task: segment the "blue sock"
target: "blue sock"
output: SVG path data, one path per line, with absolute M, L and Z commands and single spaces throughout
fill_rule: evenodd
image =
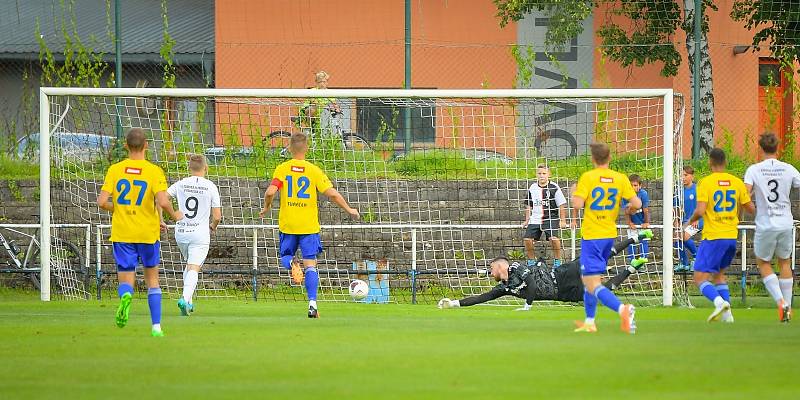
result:
M 618 312 L 621 305 L 621 303 L 617 297 L 609 290 L 605 286 L 601 285 L 595 289 L 594 294 L 601 303 L 609 308 L 614 312 Z
M 595 318 L 597 306 L 597 297 L 590 293 L 586 290 L 584 290 L 584 296 L 583 294 L 585 313 L 587 318 Z
M 319 281 L 319 276 L 317 271 L 315 267 L 310 267 L 305 270 L 305 278 L 304 282 L 308 297 L 309 301 L 316 301 Z
M 161 318 L 161 305 L 162 293 L 161 289 L 157 287 L 158 288 L 148 288 L 148 303 L 150 311 L 152 324 L 160 324 Z
M 133 296 L 133 286 L 128 283 L 120 283 L 118 287 L 118 296 L 121 298 L 125 293 L 129 293 Z
M 697 248 L 695 243 L 693 239 L 690 239 L 686 241 L 685 240 L 684 245 L 685 249 L 688 250 L 691 255 L 694 256 L 697 254 Z
M 726 302 L 730 302 L 730 293 L 729 288 L 727 284 L 716 284 L 715 288 L 719 294 Z
M 627 259 L 629 262 L 634 258 L 636 249 L 635 250 L 634 244 L 632 244 L 628 246 L 628 250 Z
M 685 243 L 683 243 L 679 241 L 675 241 L 674 244 L 675 248 L 678 249 L 679 255 L 680 265 L 688 265 L 688 257 L 686 248 Z
M 649 240 L 643 240 L 641 241 L 642 257 L 646 257 L 649 252 Z
M 711 301 L 713 302 L 720 294 L 714 286 L 708 281 L 704 281 L 698 286 L 702 294 Z

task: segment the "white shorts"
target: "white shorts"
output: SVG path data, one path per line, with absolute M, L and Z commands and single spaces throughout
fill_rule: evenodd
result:
M 772 261 L 773 257 L 781 259 L 790 259 L 794 244 L 792 240 L 793 229 L 781 231 L 764 231 L 756 230 L 753 245 L 756 257 L 764 261 Z
M 209 249 L 209 244 L 184 243 L 178 242 L 177 245 L 182 255 L 184 260 L 189 264 L 201 266 L 204 262 L 207 256 Z

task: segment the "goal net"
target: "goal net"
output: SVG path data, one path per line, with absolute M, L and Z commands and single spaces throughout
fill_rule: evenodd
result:
M 107 167 L 125 157 L 117 139 L 131 128 L 142 128 L 148 133 L 148 159 L 163 168 L 170 184 L 188 175 L 188 155 L 205 154 L 210 166 L 207 177 L 219 186 L 223 207 L 223 224 L 215 235 L 198 284 L 197 296 L 292 300 L 305 299 L 304 287 L 292 283 L 278 256 L 277 199 L 272 214 L 259 218 L 264 192 L 277 165 L 286 160 L 288 139 L 294 132 L 310 136 L 309 160 L 322 168 L 349 203 L 361 212 L 361 221 L 353 221 L 324 198 L 319 202 L 324 252 L 319 258 L 320 301 L 351 301 L 347 288 L 352 279 L 363 279 L 371 285 L 367 302 L 433 302 L 442 297 L 458 298 L 482 293 L 496 284 L 483 273 L 492 258 L 502 256 L 525 263 L 528 256 L 523 245 L 525 207 L 540 208 L 549 206 L 527 202 L 529 189 L 537 183 L 537 165 L 548 165 L 551 178 L 568 200 L 579 175 L 592 167 L 588 147 L 593 142 L 607 143 L 612 151 L 612 167 L 622 173 L 639 175 L 650 197 L 649 212 L 656 236 L 636 255 L 648 257 L 648 264 L 616 290 L 626 300 L 643 306 L 686 302 L 685 284 L 672 279 L 673 195 L 682 160 L 681 134 L 683 101 L 670 90 L 323 90 L 141 89 L 44 88 L 42 100 L 42 144 L 50 150 L 43 153 L 43 179 L 49 179 L 53 193 L 42 193 L 42 209 L 50 211 L 42 224 L 91 224 L 94 243 L 89 258 L 98 278 L 90 285 L 98 295 L 115 288 L 115 268 L 109 242 L 110 215 L 94 204 Z M 184 265 L 170 229 L 162 235 L 162 287 L 176 298 L 181 292 Z M 554 224 L 562 249 L 562 263 L 580 256 L 579 232 L 571 228 Z M 631 255 L 628 251 L 609 260 L 609 277 L 627 267 Z M 553 265 L 553 246 L 543 240 L 534 245 L 534 254 Z M 620 215 L 619 239 L 627 238 L 627 219 Z M 515 299 L 503 299 L 495 304 L 519 304 Z

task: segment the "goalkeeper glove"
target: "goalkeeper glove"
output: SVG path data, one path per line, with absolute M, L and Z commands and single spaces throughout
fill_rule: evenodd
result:
M 458 300 L 451 300 L 447 298 L 442 298 L 438 303 L 437 307 L 440 309 L 459 307 L 460 305 Z
M 531 305 L 526 303 L 523 305 L 525 306 L 515 309 L 515 311 L 529 311 L 531 309 Z

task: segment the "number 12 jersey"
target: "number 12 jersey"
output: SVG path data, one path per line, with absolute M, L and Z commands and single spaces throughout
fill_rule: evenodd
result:
M 789 195 L 792 187 L 800 187 L 800 174 L 796 168 L 791 165 L 776 159 L 768 159 L 747 168 L 743 182 L 752 186 L 756 209 L 756 227 L 760 230 L 781 231 L 791 229 L 793 225 L 793 220 Z
M 219 191 L 216 185 L 205 177 L 193 176 L 183 179 L 170 186 L 167 190 L 170 196 L 177 199 L 179 209 L 184 215 L 184 219 L 176 223 L 175 234 L 176 243 L 204 244 L 210 244 L 210 220 L 211 208 L 221 208 L 221 203 Z
M 330 180 L 319 167 L 307 161 L 292 159 L 278 165 L 274 171 L 271 185 L 277 186 L 280 192 L 279 231 L 286 234 L 310 234 L 319 233 L 320 227 L 318 213 L 317 192 L 324 192 L 333 187 Z

